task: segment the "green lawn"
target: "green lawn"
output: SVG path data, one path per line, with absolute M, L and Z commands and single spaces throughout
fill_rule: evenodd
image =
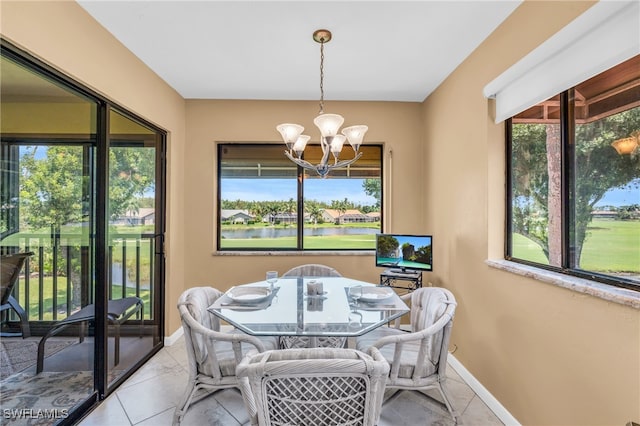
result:
M 582 253 L 580 265 L 582 269 L 605 273 L 612 272 L 640 273 L 640 221 L 625 221 L 601 219 L 595 219 L 588 228 L 587 234 Z M 548 264 L 547 260 L 539 246 L 519 234 L 515 234 L 513 240 L 513 253 L 515 257 L 541 263 Z
M 42 320 L 47 321 L 53 320 L 53 278 L 48 276 L 43 278 L 43 316 Z M 30 279 L 29 284 L 29 297 L 28 310 L 30 320 L 35 321 L 39 320 L 39 280 L 35 277 Z M 58 320 L 62 319 L 66 317 L 66 307 L 65 307 L 67 291 L 67 281 L 65 276 L 59 276 L 57 279 L 57 286 Z M 145 319 L 150 318 L 150 306 L 149 302 L 151 293 L 147 290 L 141 290 L 140 295 L 144 303 Z M 21 290 L 19 299 L 20 305 L 26 308 L 23 290 Z M 120 286 L 115 286 L 113 290 L 115 294 L 113 298 L 116 299 L 120 297 Z M 135 288 L 127 288 L 126 297 L 135 296 Z M 24 285 L 24 281 L 21 280 L 20 285 Z

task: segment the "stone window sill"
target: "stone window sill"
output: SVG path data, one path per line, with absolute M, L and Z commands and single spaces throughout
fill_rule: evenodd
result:
M 586 294 L 612 302 L 632 307 L 636 309 L 640 309 L 640 292 L 628 289 L 616 287 L 577 277 L 567 275 L 506 260 L 486 260 L 485 263 L 489 266 L 501 270 L 513 273 L 581 293 Z
M 327 251 L 217 251 L 212 254 L 215 256 L 374 256 L 374 250 L 356 250 L 350 251 L 346 250 L 342 251 L 336 250 L 335 251 L 329 250 Z

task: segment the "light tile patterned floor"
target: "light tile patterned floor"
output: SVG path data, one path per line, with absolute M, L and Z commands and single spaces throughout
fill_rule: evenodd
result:
M 154 426 L 171 425 L 173 415 L 176 404 L 183 392 L 187 381 L 187 361 L 183 337 L 174 344 L 164 348 L 111 395 L 81 422 L 80 426 L 112 426 L 143 425 Z M 398 398 L 383 406 L 380 422 L 380 426 L 391 426 L 452 425 L 453 421 L 446 411 L 426 397 L 412 392 L 403 392 Z M 232 426 L 248 424 L 248 417 L 239 392 L 232 390 L 223 390 L 191 406 L 184 418 L 183 425 L 209 425 Z M 455 407 L 460 415 L 458 425 L 498 426 L 503 424 L 452 368 L 448 368 L 448 387 Z

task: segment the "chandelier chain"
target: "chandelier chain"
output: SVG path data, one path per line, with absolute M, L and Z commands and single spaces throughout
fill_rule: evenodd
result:
M 321 114 L 323 113 L 324 103 L 324 91 L 323 86 L 324 72 L 323 68 L 324 58 L 324 41 L 321 41 L 320 45 L 320 109 L 319 113 Z

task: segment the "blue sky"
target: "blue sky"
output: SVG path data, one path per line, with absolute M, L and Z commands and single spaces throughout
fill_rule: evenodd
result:
M 222 198 L 226 200 L 238 200 L 265 201 L 297 199 L 296 181 L 289 179 L 225 179 L 222 183 Z M 329 178 L 325 179 L 311 179 L 305 181 L 305 198 L 314 200 L 328 202 L 347 199 L 358 204 L 367 205 L 374 205 L 376 201 L 373 197 L 366 195 L 362 188 L 363 179 L 348 179 Z
M 596 205 L 596 207 L 608 206 L 609 205 L 617 207 L 625 205 L 640 204 L 640 179 L 635 179 L 629 184 L 621 188 L 615 188 L 608 191 L 604 196 Z
M 296 199 L 296 181 L 280 179 L 224 179 L 223 184 L 223 191 L 222 198 L 228 200 L 242 200 L 265 201 Z M 313 200 L 329 202 L 346 198 L 359 204 L 368 205 L 375 205 L 375 199 L 365 194 L 362 189 L 362 179 L 348 179 L 328 178 L 326 179 L 313 179 L 305 181 L 305 196 Z M 609 205 L 617 207 L 624 205 L 640 204 L 640 179 L 636 179 L 633 183 L 620 188 L 615 188 L 608 191 L 601 201 L 597 203 L 596 208 Z

